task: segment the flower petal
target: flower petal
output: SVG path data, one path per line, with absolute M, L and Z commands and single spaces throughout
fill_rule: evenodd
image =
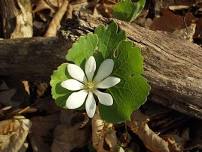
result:
M 74 64 L 68 64 L 67 66 L 68 72 L 72 78 L 73 78 L 81 82 L 85 81 L 86 79 L 84 72 L 80 67 Z
M 97 90 L 95 91 L 94 92 L 96 96 L 97 96 L 100 103 L 104 105 L 109 106 L 113 104 L 113 100 L 112 96 L 108 93 L 104 93 Z
M 84 90 L 80 90 L 82 91 L 75 92 L 71 94 L 68 98 L 66 102 L 66 107 L 69 109 L 75 109 L 81 107 L 83 103 L 84 103 L 88 93 Z
M 85 106 L 87 114 L 91 119 L 93 116 L 94 116 L 96 108 L 96 103 L 92 93 L 90 92 L 89 92 L 86 102 Z
M 88 80 L 92 80 L 93 77 L 96 69 L 96 62 L 94 57 L 92 56 L 91 55 L 87 61 L 86 60 L 85 68 L 85 72 Z
M 103 61 L 100 66 L 96 75 L 94 79 L 95 82 L 98 82 L 102 80 L 111 74 L 113 70 L 114 65 L 114 61 L 111 59 L 107 59 Z
M 109 76 L 111 77 L 108 77 L 102 81 L 97 84 L 97 88 L 104 89 L 110 88 L 114 86 L 120 82 L 121 81 L 120 78 L 116 77 Z
M 62 87 L 67 89 L 73 91 L 81 90 L 84 86 L 82 83 L 74 79 L 70 79 L 63 81 L 61 84 Z

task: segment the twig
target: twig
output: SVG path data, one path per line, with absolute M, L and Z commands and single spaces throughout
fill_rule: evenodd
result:
M 48 29 L 45 34 L 44 36 L 47 37 L 51 37 L 56 36 L 57 31 L 59 26 L 60 26 L 60 22 L 62 18 L 67 10 L 67 8 L 68 4 L 69 4 L 67 0 L 64 0 L 63 3 L 56 14 L 54 16 L 52 20 L 49 25 Z

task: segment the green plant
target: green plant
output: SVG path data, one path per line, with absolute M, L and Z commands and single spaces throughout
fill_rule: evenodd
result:
M 67 63 L 64 63 L 58 67 L 58 69 L 54 71 L 51 77 L 52 95 L 58 106 L 71 109 L 80 108 L 84 103 L 89 117 L 93 117 L 96 106 L 95 102 L 97 102 L 102 119 L 108 122 L 121 122 L 126 120 L 130 120 L 131 113 L 139 108 L 145 102 L 150 90 L 150 87 L 143 75 L 143 59 L 140 48 L 134 45 L 131 41 L 127 40 L 125 32 L 119 28 L 117 24 L 112 21 L 109 25 L 105 26 L 102 25 L 96 28 L 94 33 L 90 33 L 84 36 L 81 36 L 73 45 L 66 56 Z M 71 61 L 75 64 L 70 64 Z M 76 95 L 77 99 L 74 99 Z

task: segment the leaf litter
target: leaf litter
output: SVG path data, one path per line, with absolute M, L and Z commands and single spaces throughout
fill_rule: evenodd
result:
M 127 143 L 122 143 L 117 134 L 126 131 L 121 125 L 114 126 L 110 124 L 106 124 L 99 118 L 99 114 L 92 122 L 93 129 L 92 136 L 93 136 L 92 141 L 89 141 L 91 137 L 90 125 L 88 121 L 81 129 L 80 127 L 83 121 L 83 117 L 79 114 L 71 111 L 67 113 L 56 108 L 49 109 L 50 104 L 44 104 L 41 102 L 53 102 L 49 99 L 41 100 L 39 98 L 43 98 L 44 92 L 47 88 L 41 89 L 39 86 L 38 93 L 33 89 L 37 86 L 29 86 L 30 95 L 38 94 L 31 106 L 36 108 L 35 110 L 28 108 L 27 111 L 26 106 L 15 109 L 11 106 L 12 98 L 16 94 L 16 89 L 10 89 L 4 81 L 0 86 L 0 91 L 1 113 L 0 130 L 1 150 L 6 152 L 25 151 L 30 145 L 33 151 L 38 151 L 34 149 L 38 146 L 38 150 L 55 151 L 65 150 L 70 151 L 74 149 L 85 149 L 86 145 L 91 145 L 91 142 L 99 149 L 108 151 L 113 150 L 115 146 L 123 145 L 124 149 L 129 149 L 129 144 L 136 142 L 129 138 Z M 94 14 L 96 11 L 99 16 L 111 17 L 112 9 L 113 5 L 118 2 L 115 0 L 103 0 L 98 2 L 86 1 L 69 1 L 69 8 L 61 4 L 67 3 L 67 1 L 57 0 L 43 0 L 33 1 L 32 6 L 36 5 L 32 12 L 34 15 L 30 15 L 30 5 L 28 10 L 25 11 L 25 7 L 20 5 L 21 0 L 17 0 L 18 4 L 21 9 L 21 16 L 23 16 L 16 20 L 16 27 L 13 33 L 11 33 L 11 38 L 28 37 L 36 36 L 37 35 L 56 36 L 61 23 L 62 19 L 66 19 L 66 14 L 68 10 L 68 16 L 72 17 L 73 11 L 86 8 Z M 202 125 L 199 120 L 192 119 L 181 123 L 186 124 L 180 132 L 179 126 L 167 130 L 161 133 L 161 129 L 164 130 L 169 126 L 162 125 L 162 117 L 158 120 L 152 120 L 152 116 L 150 114 L 146 116 L 144 113 L 138 111 L 133 115 L 131 123 L 128 124 L 130 130 L 134 133 L 139 136 L 139 139 L 143 142 L 145 147 L 154 152 L 166 151 L 179 152 L 185 150 L 194 150 L 201 149 L 202 142 L 200 139 Z M 173 35 L 199 43 L 201 42 L 201 17 L 200 11 L 201 7 L 200 2 L 195 3 L 198 8 L 195 9 L 194 2 L 192 1 L 186 2 L 180 0 L 177 4 L 174 2 L 156 1 L 152 16 L 151 10 L 141 17 L 145 18 L 144 22 L 150 20 L 149 27 L 153 30 L 159 30 L 173 33 Z M 22 116 L 18 117 L 13 117 L 13 116 L 24 110 L 23 115 L 30 117 L 30 120 Z M 30 130 L 31 124 L 33 124 L 29 136 L 30 142 L 26 140 L 26 138 Z M 159 123 L 159 126 L 152 127 L 151 123 Z M 195 125 L 187 125 L 187 122 L 194 122 Z M 169 21 L 169 26 L 165 25 L 167 18 Z M 142 149 L 141 145 L 137 144 L 140 149 Z M 50 11 L 47 16 L 46 10 Z M 48 137 L 52 139 L 47 142 Z M 174 113 L 172 110 L 167 113 Z M 39 102 L 35 102 L 38 97 Z M 157 130 L 161 128 L 159 132 L 153 130 Z M 102 142 L 95 141 L 99 139 Z M 191 12 L 189 8 L 193 8 Z M 30 112 L 27 116 L 26 112 Z M 122 131 L 118 130 L 122 127 Z M 161 117 L 164 114 L 160 113 Z M 191 32 L 186 33 L 187 30 Z M 47 32 L 51 34 L 44 34 Z M 6 117 L 7 113 L 9 117 Z M 190 140 L 190 134 L 192 137 Z

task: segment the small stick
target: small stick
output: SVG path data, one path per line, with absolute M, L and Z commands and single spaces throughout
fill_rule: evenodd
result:
M 68 4 L 69 4 L 67 0 L 64 0 L 63 3 L 57 12 L 54 16 L 52 20 L 49 25 L 48 29 L 45 34 L 44 36 L 47 37 L 52 37 L 56 36 L 57 31 L 59 26 L 60 26 L 60 22 L 62 19 L 62 18 L 67 10 L 67 8 Z

